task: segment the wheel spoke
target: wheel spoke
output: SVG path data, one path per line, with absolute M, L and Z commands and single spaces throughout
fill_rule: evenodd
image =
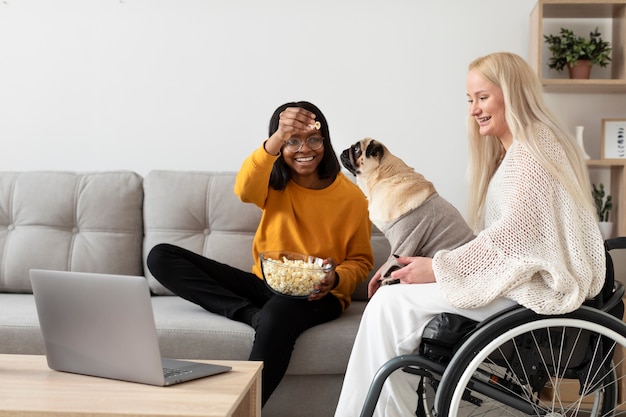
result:
M 530 315 L 526 322 L 514 317 L 519 323 L 508 322 L 488 330 L 486 325 L 482 330 L 485 334 L 470 339 L 457 353 L 442 378 L 437 399 L 438 407 L 450 416 L 504 416 L 593 417 L 626 416 L 626 411 L 617 410 L 617 394 L 620 383 L 624 383 L 622 374 L 617 380 L 616 368 L 621 366 L 624 359 L 620 357 L 613 366 L 611 359 L 612 351 L 626 347 L 626 325 L 609 316 L 582 309 L 565 317 L 557 317 Z

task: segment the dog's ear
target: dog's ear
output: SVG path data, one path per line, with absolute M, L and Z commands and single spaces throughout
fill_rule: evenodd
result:
M 384 155 L 384 148 L 382 144 L 374 140 L 371 140 L 366 149 L 366 156 L 367 158 L 372 157 L 376 157 L 379 161 Z

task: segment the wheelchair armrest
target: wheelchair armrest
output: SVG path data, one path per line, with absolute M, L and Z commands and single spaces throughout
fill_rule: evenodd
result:
M 626 249 L 626 237 L 616 237 L 609 239 L 605 240 L 605 246 L 609 251 L 615 249 Z
M 622 320 L 623 318 L 624 307 L 622 299 L 625 291 L 624 286 L 621 282 L 615 280 L 614 285 L 614 290 L 610 298 L 601 306 L 600 310 L 604 311 L 617 317 Z

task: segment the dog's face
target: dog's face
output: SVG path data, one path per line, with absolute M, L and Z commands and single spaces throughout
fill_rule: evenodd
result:
M 385 224 L 417 207 L 435 192 L 433 185 L 389 150 L 382 142 L 370 138 L 366 138 L 357 142 L 342 152 L 340 158 L 344 167 L 356 177 L 356 183 L 367 199 L 371 220 L 381 231 Z
M 357 177 L 368 174 L 377 169 L 380 164 L 383 157 L 385 156 L 386 150 L 383 144 L 370 138 L 366 138 L 357 142 L 342 152 L 340 158 L 343 165 L 348 171 Z

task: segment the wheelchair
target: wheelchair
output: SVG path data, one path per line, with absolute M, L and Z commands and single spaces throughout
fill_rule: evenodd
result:
M 619 399 L 620 385 L 626 385 L 626 324 L 621 320 L 624 313 L 624 286 L 614 279 L 614 267 L 610 253 L 613 249 L 626 249 L 626 236 L 605 241 L 607 272 L 603 289 L 594 299 L 586 301 L 578 310 L 563 315 L 541 315 L 520 306 L 514 306 L 479 323 L 454 314 L 442 313 L 429 322 L 423 334 L 419 353 L 394 357 L 381 367 L 372 381 L 360 417 L 372 417 L 385 380 L 392 373 L 398 370 L 416 375 L 419 380 L 417 392 L 418 400 L 416 415 L 420 417 L 492 416 L 538 416 L 555 417 L 574 416 L 597 417 L 626 415 L 626 398 Z

